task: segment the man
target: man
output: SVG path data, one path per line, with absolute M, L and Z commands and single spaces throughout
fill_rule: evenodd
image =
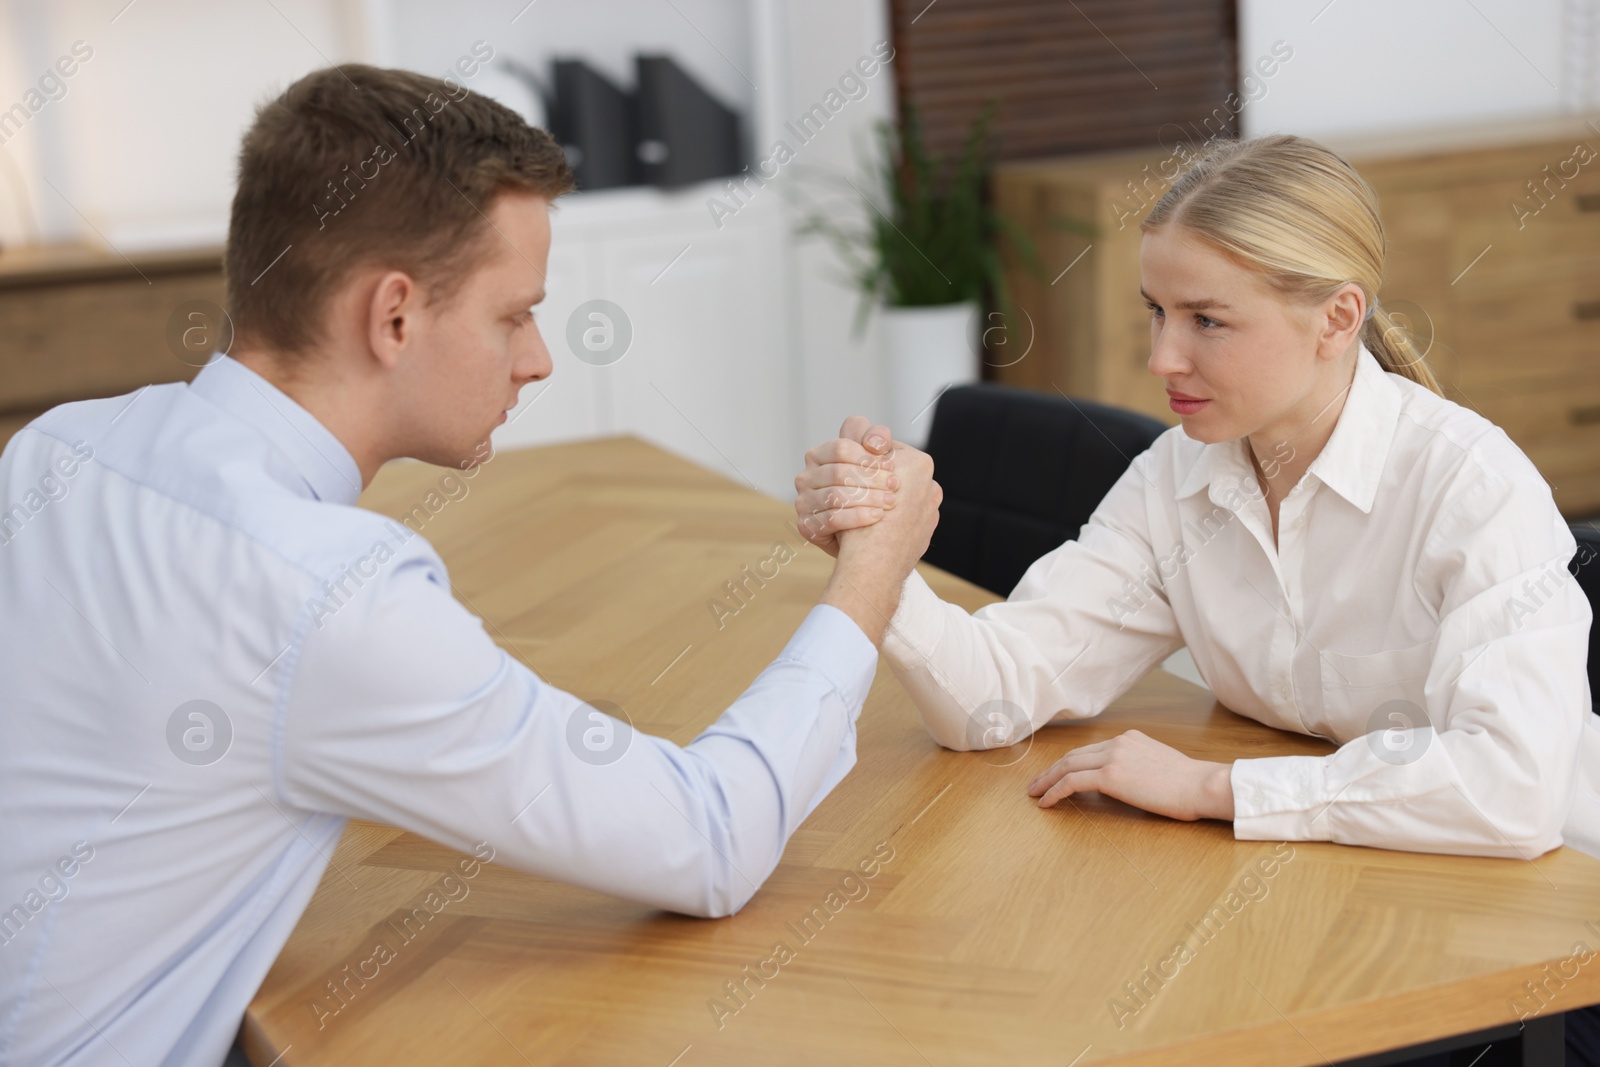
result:
M 421 536 L 353 504 L 388 459 L 405 456 L 470 470 L 523 387 L 552 371 L 531 307 L 543 299 L 551 201 L 573 184 L 557 145 L 497 104 L 430 77 L 355 66 L 309 74 L 261 110 L 243 143 L 225 267 L 238 342 L 192 382 L 55 408 L 9 442 L 0 471 L 0 676 L 7 680 L 0 759 L 0 1062 L 38 1064 L 218 1064 L 227 1052 L 244 1009 L 311 896 L 349 816 L 381 821 L 520 869 L 698 916 L 736 912 L 775 867 L 790 834 L 854 763 L 854 727 L 902 581 L 929 541 L 941 497 L 926 456 L 896 447 L 892 464 L 860 452 L 866 500 L 900 488 L 885 521 L 826 546 L 839 560 L 825 592 L 780 657 L 687 748 L 638 734 L 614 762 L 583 760 L 571 727 L 626 731 L 508 657 L 453 597 L 443 563 Z

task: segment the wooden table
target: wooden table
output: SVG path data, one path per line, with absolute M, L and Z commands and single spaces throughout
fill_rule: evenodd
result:
M 1226 711 L 1201 689 L 1156 671 L 1096 721 L 1045 730 L 1015 749 L 957 754 L 935 746 L 887 668 L 882 666 L 859 723 L 859 764 L 795 835 L 776 873 L 738 916 L 714 921 L 685 918 L 488 865 L 367 983 L 337 999 L 328 991 L 436 887 L 461 856 L 407 832 L 352 822 L 310 906 L 245 1018 L 246 1044 L 257 1067 L 272 1064 L 875 1064 L 1318 1064 L 1514 1022 L 1529 980 L 1552 990 L 1546 1015 L 1600 1001 L 1600 960 L 1565 964 L 1577 941 L 1600 949 L 1600 864 L 1566 848 L 1530 862 L 1422 855 L 1334 845 L 1235 842 L 1226 824 L 1169 822 L 1092 794 L 1043 812 L 1024 794 L 1027 781 L 1066 750 L 1136 726 L 1196 757 L 1215 759 L 1327 751 L 1320 741 L 1274 731 Z M 458 596 L 489 622 L 489 633 L 556 685 L 622 706 L 639 728 L 687 743 L 777 654 L 818 594 L 832 561 L 807 546 L 732 616 L 712 611 L 728 580 L 797 541 L 786 506 L 630 438 L 500 454 L 422 529 L 449 564 Z M 439 483 L 440 469 L 403 463 L 387 467 L 363 499 L 368 507 L 399 516 Z M 934 589 L 971 609 L 995 597 L 928 567 Z

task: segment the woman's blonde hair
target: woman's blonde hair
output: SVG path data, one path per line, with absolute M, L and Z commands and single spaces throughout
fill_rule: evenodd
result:
M 1372 310 L 1360 337 L 1382 367 L 1441 394 L 1441 388 L 1406 328 L 1377 303 L 1386 254 L 1386 241 L 1374 191 L 1353 167 L 1329 149 L 1313 141 L 1293 135 L 1274 135 L 1243 141 L 1218 141 L 1199 156 L 1161 197 L 1140 227 L 1145 232 L 1176 224 L 1247 269 L 1258 272 L 1271 287 L 1296 303 L 1318 304 L 1349 282 L 1361 287 Z

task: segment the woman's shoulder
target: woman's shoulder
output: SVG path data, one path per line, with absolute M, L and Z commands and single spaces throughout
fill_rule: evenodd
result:
M 1399 391 L 1400 404 L 1390 463 L 1421 464 L 1438 471 L 1455 469 L 1462 476 L 1499 482 L 1530 484 L 1548 488 L 1536 466 L 1500 427 L 1475 409 L 1471 398 L 1462 394 L 1463 403 L 1437 394 L 1419 384 L 1392 373 L 1388 375 Z
M 1436 393 L 1424 386 L 1400 375 L 1389 372 L 1385 376 L 1395 387 L 1399 395 L 1401 416 L 1419 430 L 1464 453 L 1478 452 L 1492 455 L 1508 446 L 1515 451 L 1515 446 L 1493 422 L 1478 411 L 1471 397 L 1462 394 L 1459 401 Z
M 1464 403 L 1438 394 L 1408 379 L 1390 373 L 1399 390 L 1400 406 L 1386 467 L 1393 479 L 1410 482 L 1415 490 L 1433 498 L 1431 511 L 1441 523 L 1501 525 L 1511 519 L 1520 527 L 1544 527 L 1561 520 L 1547 479 L 1505 431 L 1473 407 L 1471 397 L 1463 396 Z

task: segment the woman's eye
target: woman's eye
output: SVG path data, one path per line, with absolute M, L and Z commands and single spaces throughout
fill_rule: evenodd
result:
M 1146 304 L 1147 309 L 1154 315 L 1160 317 L 1163 313 L 1162 309 L 1152 302 L 1147 301 Z
M 1212 327 L 1221 326 L 1221 323 L 1204 315 L 1196 314 L 1196 323 L 1203 329 L 1208 329 Z

